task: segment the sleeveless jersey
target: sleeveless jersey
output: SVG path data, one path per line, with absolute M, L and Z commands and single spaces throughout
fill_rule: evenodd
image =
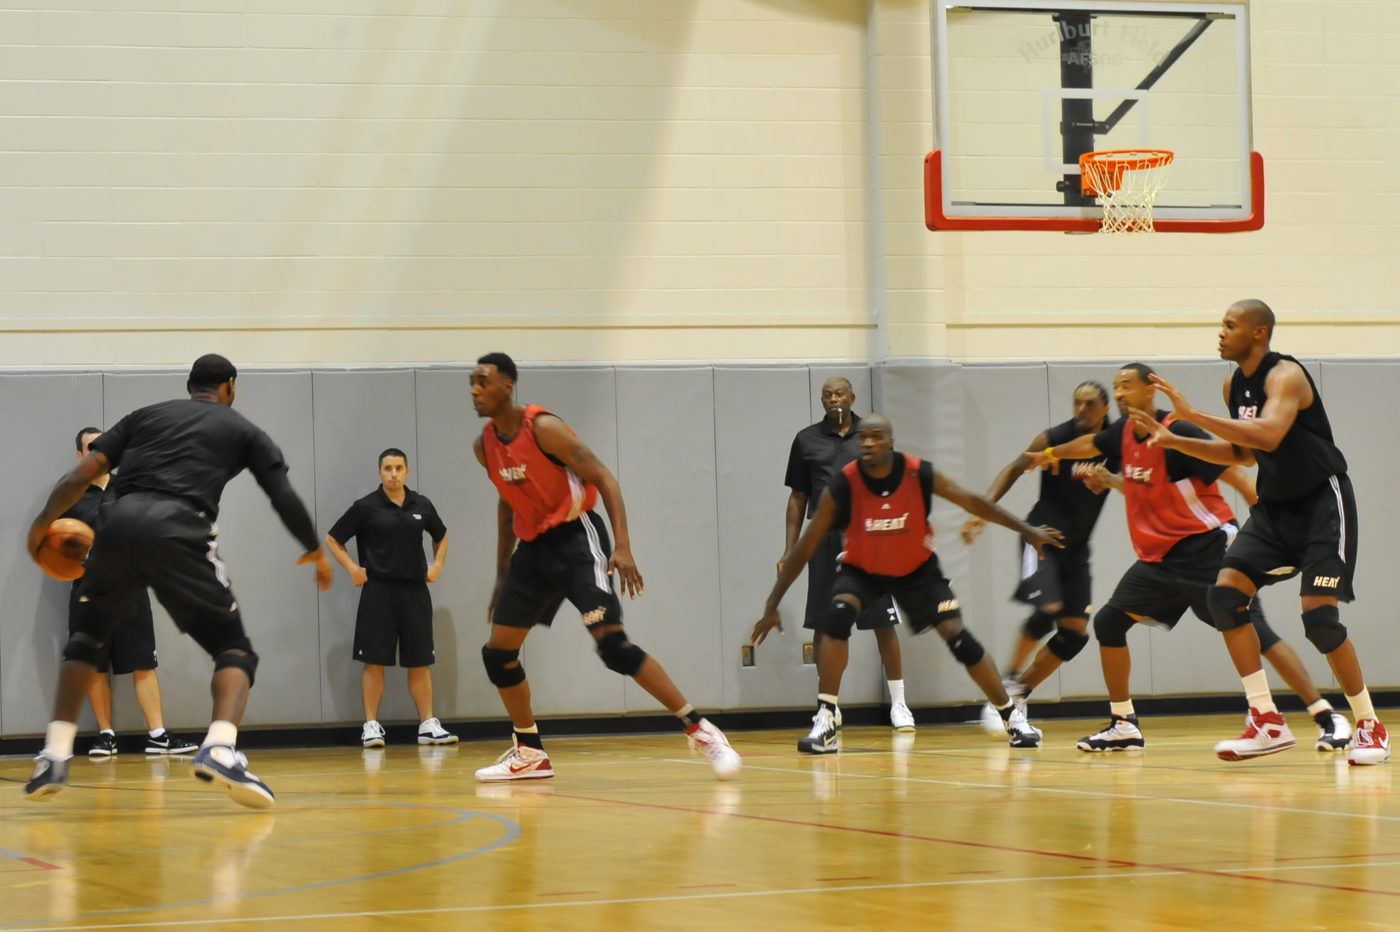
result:
M 898 577 L 908 575 L 925 563 L 933 553 L 933 531 L 928 521 L 922 483 L 919 476 L 921 459 L 905 453 L 901 482 L 888 497 L 872 493 L 859 473 L 858 460 L 841 468 L 851 488 L 850 518 L 845 531 L 843 562 L 873 574 Z
M 1040 497 L 1027 517 L 1030 524 L 1047 525 L 1058 529 L 1064 534 L 1066 547 L 1087 543 L 1108 496 L 1091 492 L 1084 484 L 1084 478 L 1092 467 L 1106 464 L 1106 455 L 1091 459 L 1062 461 L 1057 474 L 1048 469 L 1040 471 Z M 1073 440 L 1077 435 L 1073 419 L 1047 429 L 1047 446 L 1056 446 Z
M 596 504 L 598 490 L 540 449 L 534 434 L 534 422 L 539 415 L 552 413 L 539 406 L 531 405 L 526 408 L 520 429 L 511 441 L 503 442 L 498 436 L 493 423 L 488 422 L 483 430 L 483 449 L 489 476 L 501 496 L 512 507 L 514 533 L 519 540 L 530 541 L 549 529 L 577 518 Z
M 1258 467 L 1257 490 L 1260 500 L 1281 501 L 1304 497 L 1327 481 L 1330 476 L 1346 474 L 1347 468 L 1345 458 L 1334 442 L 1330 423 L 1317 388 L 1306 368 L 1299 365 L 1313 392 L 1313 403 L 1306 409 L 1299 409 L 1293 424 L 1273 451 L 1253 450 Z M 1251 376 L 1246 377 L 1238 367 L 1232 376 L 1229 396 L 1231 417 L 1238 420 L 1249 420 L 1258 416 L 1266 401 L 1265 383 L 1267 375 L 1280 360 L 1298 363 L 1294 357 L 1270 351 Z
M 1212 530 L 1233 519 L 1233 514 L 1214 483 L 1206 484 L 1198 477 L 1192 475 L 1172 483 L 1168 475 L 1167 451 L 1137 438 L 1131 426 L 1124 425 L 1122 446 L 1122 473 L 1128 523 L 1133 546 L 1140 560 L 1151 563 L 1160 562 L 1172 547 L 1185 538 Z M 1169 414 L 1161 422 L 1168 426 L 1175 419 Z

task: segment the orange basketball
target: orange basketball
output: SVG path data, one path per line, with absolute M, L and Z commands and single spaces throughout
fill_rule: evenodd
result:
M 84 563 L 94 539 L 93 529 L 82 521 L 71 518 L 60 518 L 51 525 L 40 545 L 37 556 L 38 562 L 46 574 L 57 580 L 69 581 L 79 578 L 84 572 Z

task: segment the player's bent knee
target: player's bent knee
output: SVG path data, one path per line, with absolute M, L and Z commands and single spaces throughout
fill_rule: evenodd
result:
M 526 678 L 523 664 L 519 663 L 519 650 L 506 650 L 493 648 L 487 645 L 481 649 L 483 664 L 490 682 L 499 689 L 510 688 L 524 682 Z
M 1260 645 L 1260 651 L 1261 655 L 1265 654 L 1283 640 L 1271 626 L 1260 611 L 1251 611 L 1251 620 L 1256 632 Z
M 79 632 L 74 632 L 66 643 L 62 652 L 62 660 L 67 661 L 74 661 L 97 667 L 101 664 L 103 645 L 89 635 Z
M 240 645 L 229 647 L 214 656 L 214 667 L 216 675 L 221 669 L 234 668 L 241 670 L 248 676 L 250 688 L 255 680 L 255 676 L 259 661 L 258 655 L 251 650 L 251 646 L 245 637 Z
M 985 650 L 978 640 L 965 628 L 959 631 L 945 642 L 955 659 L 964 666 L 969 668 L 974 666 L 982 660 L 985 654 Z
M 629 641 L 623 630 L 619 629 L 607 633 L 598 640 L 597 651 L 605 666 L 614 672 L 628 676 L 635 676 L 647 658 L 646 651 Z
M 1135 623 L 1131 616 L 1111 604 L 1101 609 L 1094 617 L 1094 633 L 1101 646 L 1117 648 L 1127 647 L 1127 633 Z
M 1055 627 L 1055 617 L 1042 611 L 1038 611 L 1033 614 L 1023 623 L 1022 630 L 1025 637 L 1037 641 L 1052 633 Z
M 1071 660 L 1087 646 L 1090 636 L 1085 632 L 1062 627 L 1049 639 L 1046 646 L 1050 653 L 1063 662 L 1067 662 Z
M 1252 600 L 1251 596 L 1232 586 L 1212 585 L 1207 590 L 1207 606 L 1210 613 L 1212 622 L 1217 629 L 1223 632 L 1233 630 L 1251 622 L 1249 607 Z
M 1329 654 L 1339 648 L 1347 639 L 1347 628 L 1340 622 L 1339 611 L 1337 605 L 1323 605 L 1301 613 L 1306 637 L 1322 654 Z
M 823 633 L 839 640 L 848 641 L 859 614 L 855 605 L 843 599 L 833 599 L 827 608 L 820 621 L 820 628 Z

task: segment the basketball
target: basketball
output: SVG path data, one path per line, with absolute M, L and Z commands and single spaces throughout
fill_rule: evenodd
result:
M 37 555 L 37 560 L 46 574 L 57 580 L 70 581 L 79 578 L 84 572 L 84 562 L 94 539 L 93 529 L 85 523 L 73 518 L 60 518 L 51 525 L 41 543 Z

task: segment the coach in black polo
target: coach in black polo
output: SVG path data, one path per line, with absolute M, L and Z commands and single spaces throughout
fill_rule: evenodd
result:
M 384 688 L 384 667 L 398 663 L 407 669 L 408 686 L 420 719 L 418 744 L 454 744 L 458 738 L 445 730 L 433 714 L 430 666 L 435 660 L 432 624 L 432 603 L 427 584 L 439 578 L 448 548 L 447 532 L 430 499 L 406 487 L 409 470 L 405 453 L 393 447 L 379 454 L 380 488 L 354 502 L 325 537 L 326 547 L 361 589 L 353 648 L 354 659 L 363 663 L 362 690 L 365 718 L 362 734 L 363 747 L 384 747 L 384 729 L 376 719 Z M 434 559 L 429 565 L 421 542 L 424 532 L 432 539 Z M 344 546 L 355 537 L 360 561 L 356 563 Z

